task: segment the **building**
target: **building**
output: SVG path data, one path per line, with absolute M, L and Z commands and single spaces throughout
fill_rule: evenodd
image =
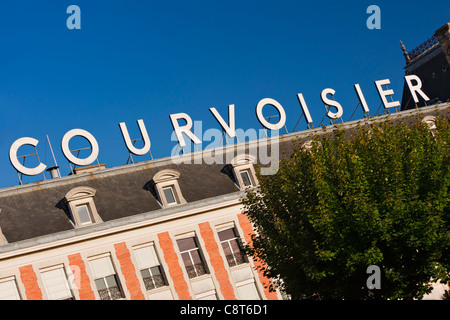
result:
M 419 96 L 419 101 L 417 107 L 443 102 L 447 102 L 450 98 L 450 23 L 447 23 L 436 31 L 432 37 L 409 52 L 408 53 L 405 46 L 402 42 L 401 45 L 406 62 L 405 71 L 405 75 L 409 75 L 413 74 L 418 76 L 422 82 L 422 88 L 427 94 L 431 101 L 426 103 Z M 416 104 L 405 82 L 403 94 L 401 109 L 404 110 L 415 108 Z
M 158 159 L 111 168 L 88 167 L 69 176 L 11 187 L 0 190 L 0 299 L 25 299 L 29 300 L 54 299 L 98 300 L 103 299 L 224 299 L 282 299 L 281 292 L 268 290 L 269 281 L 259 269 L 261 263 L 242 254 L 242 245 L 249 242 L 254 231 L 249 220 L 242 212 L 241 198 L 245 188 L 257 185 L 254 166 L 260 159 L 261 151 L 270 153 L 281 147 L 280 157 L 288 157 L 293 151 L 293 138 L 306 142 L 314 135 L 324 134 L 323 127 L 283 135 L 277 138 L 267 138 L 210 150 L 193 152 L 181 156 L 176 164 L 172 158 Z M 438 105 L 349 122 L 341 125 L 348 130 L 360 124 L 365 125 L 388 118 L 392 121 L 408 121 L 418 116 L 427 121 L 449 110 L 450 102 Z

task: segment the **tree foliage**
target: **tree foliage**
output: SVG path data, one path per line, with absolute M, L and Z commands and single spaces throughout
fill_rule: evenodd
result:
M 430 282 L 449 281 L 450 235 L 449 191 L 450 179 L 450 131 L 447 117 L 438 117 L 436 121 L 437 129 L 432 132 L 429 127 L 418 119 L 411 123 L 387 121 L 346 130 L 338 126 L 333 131 L 313 137 L 310 147 L 305 149 L 297 140 L 294 154 L 281 161 L 278 173 L 272 176 L 258 176 L 260 184 L 257 190 L 249 190 L 243 200 L 245 212 L 253 223 L 257 232 L 247 249 L 254 258 L 262 260 L 267 266 L 264 271 L 283 290 L 294 299 L 420 299 L 431 290 Z M 381 268 L 381 290 L 369 290 L 365 284 L 369 276 L 367 269 L 372 264 Z

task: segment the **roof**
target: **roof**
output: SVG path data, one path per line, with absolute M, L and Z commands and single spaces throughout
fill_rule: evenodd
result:
M 149 213 L 156 212 L 160 214 L 183 210 L 183 208 L 191 208 L 193 203 L 198 206 L 214 199 L 219 200 L 230 195 L 239 196 L 241 192 L 225 169 L 227 164 L 212 163 L 211 149 L 183 155 L 184 162 L 194 162 L 175 164 L 170 157 L 132 164 L 91 172 L 1 189 L 0 194 L 0 227 L 9 244 L 60 233 L 72 236 L 74 229 L 63 201 L 66 194 L 75 187 L 90 187 L 96 190 L 94 199 L 97 210 L 105 225 L 114 221 L 120 221 L 127 224 L 127 219 L 134 219 L 138 216 L 149 218 Z M 187 204 L 180 205 L 175 208 L 162 209 L 152 191 L 151 180 L 158 172 L 165 169 L 177 170 L 180 174 L 178 182 Z M 450 107 L 450 102 L 440 105 L 371 118 L 352 121 L 342 125 L 343 129 L 350 130 L 358 125 L 389 119 L 393 121 L 405 121 L 416 118 L 418 114 L 424 115 L 437 115 Z M 328 127 L 296 132 L 280 136 L 280 158 L 289 157 L 294 150 L 295 140 L 306 141 L 314 135 L 332 131 Z M 271 140 L 266 138 L 246 143 L 246 147 L 260 147 L 269 144 Z M 233 154 L 236 148 L 244 146 L 244 142 L 231 146 Z M 213 150 L 219 155 L 222 149 L 218 148 Z M 78 229 L 90 230 L 88 226 Z

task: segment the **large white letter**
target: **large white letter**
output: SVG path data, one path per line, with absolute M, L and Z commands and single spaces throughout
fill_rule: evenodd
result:
M 266 99 L 263 99 L 257 104 L 256 109 L 256 114 L 258 119 L 263 126 L 270 130 L 274 131 L 279 130 L 285 125 L 286 121 L 286 116 L 285 112 L 283 108 L 276 100 L 268 98 L 264 98 Z M 278 123 L 274 124 L 269 123 L 264 117 L 262 112 L 263 108 L 266 105 L 271 105 L 277 109 L 279 113 L 280 119 Z
M 404 77 L 406 81 L 409 89 L 413 98 L 415 103 L 419 103 L 419 100 L 416 93 L 419 93 L 421 96 L 425 101 L 429 101 L 430 100 L 428 96 L 421 90 L 422 86 L 422 82 L 420 78 L 418 76 L 414 75 L 408 75 Z M 412 80 L 416 81 L 417 84 L 415 85 L 412 84 Z
M 333 100 L 327 98 L 327 94 L 330 94 L 334 96 L 336 90 L 329 88 L 328 89 L 324 89 L 321 94 L 321 98 L 324 104 L 337 108 L 337 112 L 332 112 L 328 110 L 327 115 L 329 118 L 333 119 L 337 119 L 342 117 L 343 113 L 343 109 L 341 105 L 337 102 Z
M 190 130 L 192 127 L 193 123 L 191 118 L 185 113 L 179 113 L 175 114 L 169 115 L 175 132 L 180 145 L 182 148 L 186 146 L 185 139 L 184 141 L 183 133 L 185 133 L 194 143 L 195 144 L 202 144 L 201 140 L 196 137 Z M 186 121 L 186 125 L 180 127 L 178 123 L 179 118 L 180 119 L 184 119 Z
M 309 110 L 304 99 L 303 94 L 301 94 L 301 93 L 297 95 L 298 100 L 305 116 L 306 118 L 307 124 L 311 124 L 313 121 L 310 114 Z
M 63 153 L 68 160 L 72 163 L 76 165 L 83 166 L 89 165 L 97 159 L 99 152 L 99 147 L 97 142 L 93 135 L 86 131 L 81 129 L 73 129 L 66 133 L 61 141 L 61 145 Z M 74 136 L 79 136 L 83 137 L 88 140 L 92 148 L 91 155 L 84 159 L 80 159 L 74 156 L 71 152 L 69 146 L 69 142 Z
M 234 104 L 230 104 L 232 105 L 229 105 L 229 125 L 226 123 L 215 108 L 211 108 L 209 109 L 210 111 L 226 132 L 232 139 L 236 136 L 235 127 L 235 108 Z
M 36 168 L 28 168 L 24 166 L 18 161 L 17 156 L 17 152 L 20 147 L 24 145 L 30 145 L 36 147 L 39 141 L 33 138 L 28 137 L 24 137 L 17 140 L 10 146 L 9 156 L 11 163 L 16 170 L 26 175 L 31 176 L 37 175 L 43 172 L 47 166 L 41 162 Z
M 139 120 L 137 120 L 141 135 L 144 142 L 144 146 L 140 149 L 135 148 L 131 140 L 125 123 L 123 122 L 119 124 L 119 126 L 121 130 L 123 138 L 127 147 L 129 151 L 136 155 L 140 156 L 150 152 L 151 142 L 147 132 L 145 125 L 142 119 Z
M 78 5 L 71 5 L 67 8 L 66 13 L 71 14 L 68 18 L 66 22 L 67 28 L 71 30 L 74 29 L 81 29 L 81 11 Z
M 355 84 L 354 87 L 364 112 L 367 113 L 369 112 L 369 108 L 366 101 L 364 96 L 359 85 L 360 84 Z
M 377 88 L 379 94 L 384 106 L 386 109 L 396 107 L 400 107 L 400 102 L 396 101 L 388 102 L 386 97 L 388 96 L 392 96 L 395 92 L 391 89 L 387 90 L 383 90 L 382 86 L 390 84 L 390 79 L 387 79 L 383 80 L 375 81 L 375 84 Z

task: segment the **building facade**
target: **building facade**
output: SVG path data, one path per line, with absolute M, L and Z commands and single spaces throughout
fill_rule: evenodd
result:
M 423 89 L 427 94 L 431 101 L 425 102 L 421 97 L 416 104 L 405 82 L 403 94 L 401 109 L 404 110 L 440 103 L 447 102 L 450 98 L 450 23 L 447 23 L 437 30 L 431 38 L 422 43 L 407 53 L 405 45 L 401 42 L 401 46 L 406 62 L 405 69 L 405 75 L 417 75 L 421 80 Z
M 259 156 L 263 148 L 270 153 L 280 148 L 279 157 L 289 157 L 296 143 L 309 141 L 313 135 L 325 134 L 326 130 L 318 128 L 211 150 L 199 151 L 183 155 L 176 164 L 171 157 L 111 168 L 78 170 L 75 175 L 0 189 L 0 299 L 53 300 L 61 299 L 90 300 L 126 299 L 131 300 L 210 299 L 233 300 L 282 299 L 281 292 L 268 288 L 272 280 L 264 276 L 261 263 L 245 255 L 242 249 L 245 244 L 250 243 L 255 230 L 244 212 L 241 201 L 246 189 L 258 186 L 254 165 L 261 165 Z M 341 125 L 349 131 L 359 125 L 367 125 L 379 121 L 410 121 L 419 117 L 427 121 L 440 114 L 448 113 L 449 103 L 348 122 Z

